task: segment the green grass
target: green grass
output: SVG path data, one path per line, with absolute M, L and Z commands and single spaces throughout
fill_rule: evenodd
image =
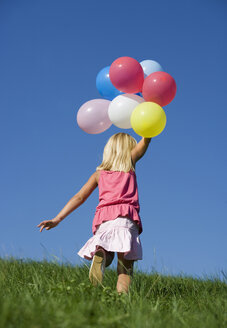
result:
M 198 279 L 182 276 L 164 276 L 154 272 L 150 274 L 135 271 L 129 295 L 118 295 L 116 289 L 117 273 L 110 269 L 106 269 L 103 285 L 96 288 L 91 286 L 88 276 L 89 267 L 85 266 L 73 266 L 45 261 L 39 262 L 32 260 L 20 260 L 13 258 L 6 259 L 0 258 L 0 327 L 25 328 L 53 327 L 58 328 L 78 327 L 82 328 L 95 327 L 106 327 L 110 328 L 123 327 L 138 328 L 151 327 L 172 327 L 176 328 L 181 327 L 200 328 L 227 327 L 227 287 L 226 283 L 217 278 L 207 279 Z

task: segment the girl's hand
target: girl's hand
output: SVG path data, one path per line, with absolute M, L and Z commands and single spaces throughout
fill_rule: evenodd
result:
M 57 219 L 54 219 L 50 220 L 46 220 L 42 221 L 38 226 L 37 224 L 37 227 L 41 227 L 40 230 L 41 233 L 44 228 L 47 230 L 51 230 L 50 229 L 55 227 L 61 222 Z

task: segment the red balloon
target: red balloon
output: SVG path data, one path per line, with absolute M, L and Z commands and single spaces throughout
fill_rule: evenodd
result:
M 147 76 L 144 81 L 142 92 L 143 98 L 147 101 L 154 102 L 158 104 L 162 107 L 167 105 L 168 104 L 174 99 L 176 92 L 177 86 L 176 88 L 176 83 L 173 77 L 169 74 L 165 72 L 161 71 L 157 71 Z
M 117 89 L 123 92 L 128 93 L 137 93 L 142 91 L 142 88 L 144 80 L 144 73 L 142 67 L 138 61 L 133 58 L 129 57 L 120 57 L 117 59 L 111 64 L 109 72 L 109 76 L 112 83 Z

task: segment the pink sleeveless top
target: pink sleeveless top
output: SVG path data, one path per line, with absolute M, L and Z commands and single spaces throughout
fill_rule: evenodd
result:
M 98 226 L 105 221 L 115 220 L 119 216 L 126 216 L 130 218 L 138 225 L 139 229 L 139 235 L 143 232 L 141 220 L 139 214 L 140 207 L 139 202 L 136 175 L 134 171 L 132 170 L 128 172 L 118 171 L 111 171 L 101 170 L 100 173 L 98 188 L 99 186 L 99 203 L 96 209 L 95 215 L 93 220 L 92 229 L 94 235 Z

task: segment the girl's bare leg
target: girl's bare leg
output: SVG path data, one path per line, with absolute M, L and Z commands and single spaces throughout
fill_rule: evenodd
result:
M 101 249 L 105 252 L 106 256 L 106 266 L 104 267 L 108 267 L 112 262 L 114 258 L 114 252 L 110 252 L 105 250 L 105 249 L 100 246 L 99 245 L 98 249 Z
M 134 261 L 132 260 L 128 260 L 124 259 L 124 253 L 117 253 L 118 255 L 118 264 L 117 268 L 118 278 L 117 285 L 116 287 L 119 294 L 124 293 L 128 293 L 131 282 L 133 275 L 133 267 Z

